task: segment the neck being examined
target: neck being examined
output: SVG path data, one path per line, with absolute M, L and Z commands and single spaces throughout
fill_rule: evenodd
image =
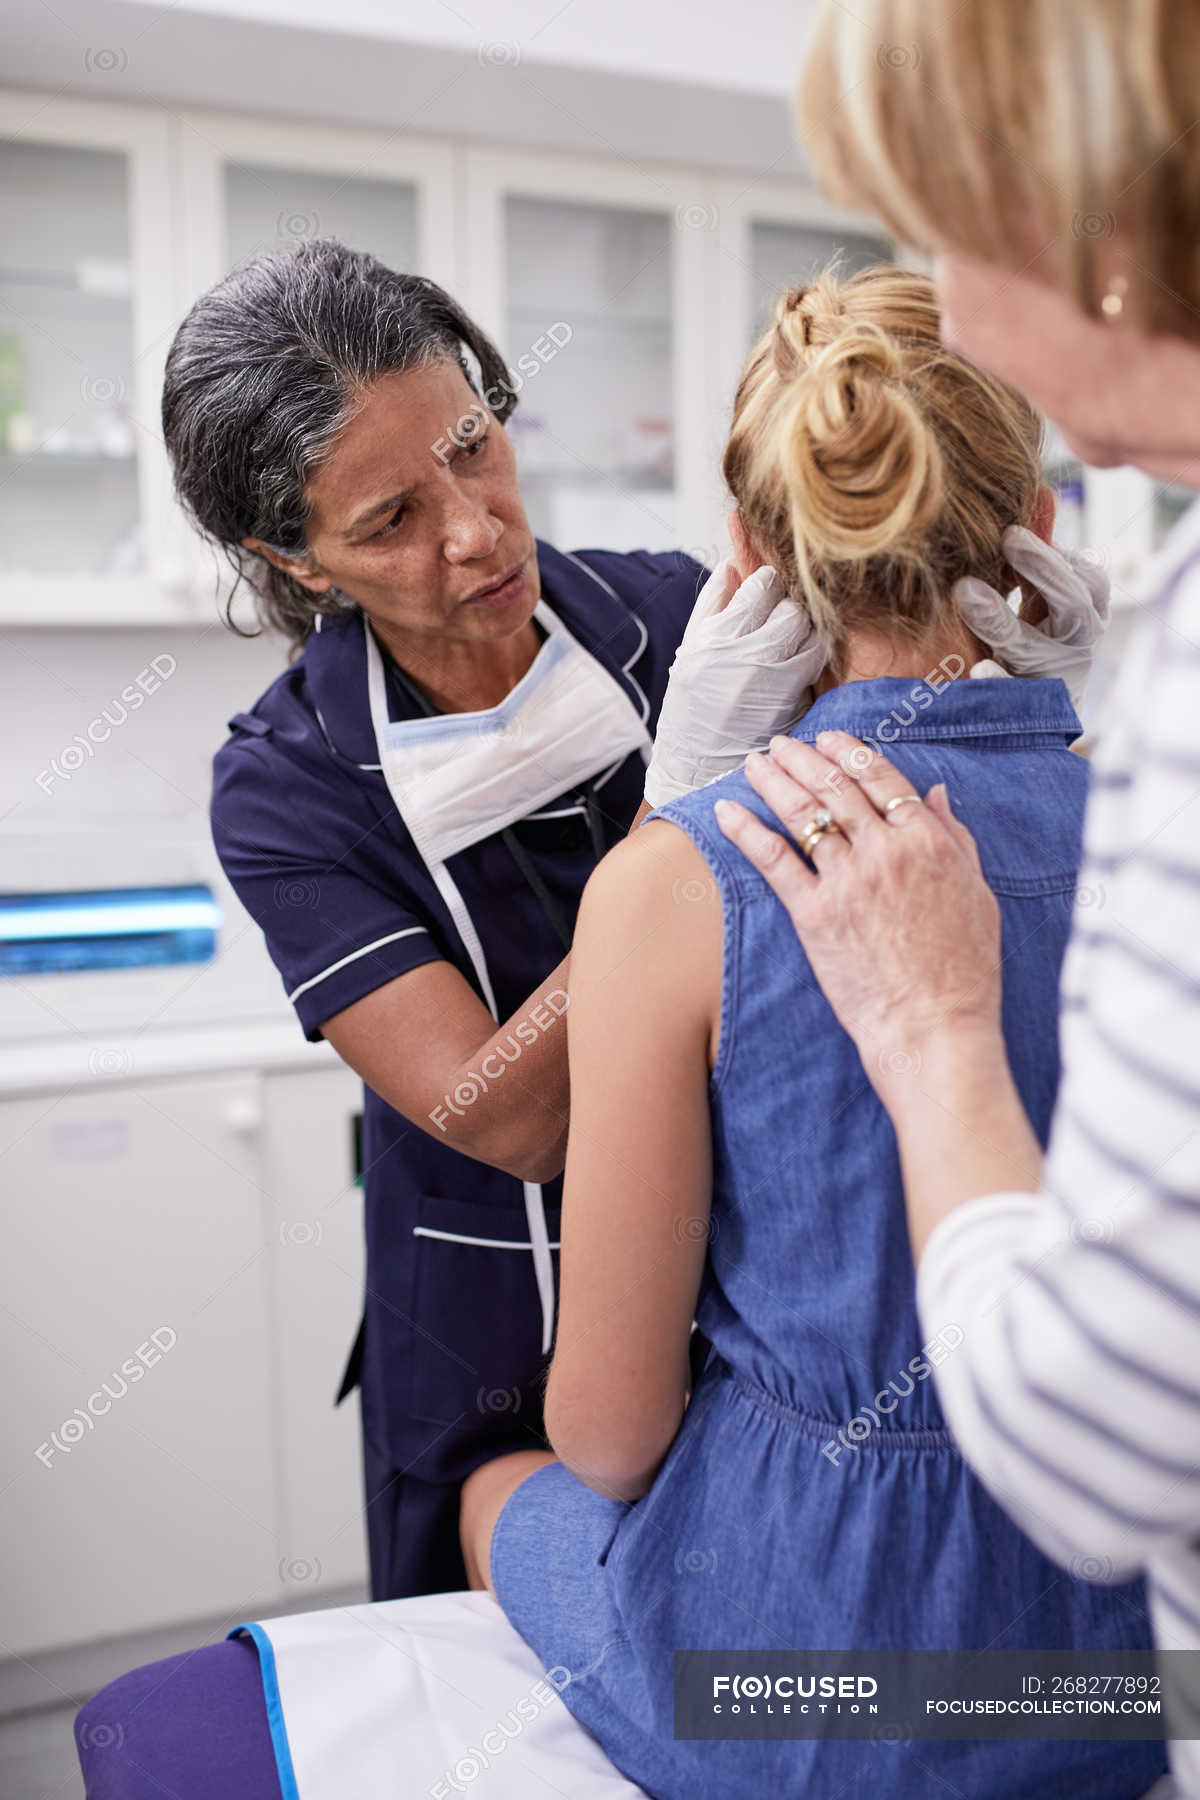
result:
M 918 641 L 880 631 L 860 630 L 849 635 L 840 658 L 840 671 L 835 675 L 827 667 L 814 685 L 815 696 L 843 684 L 886 677 L 922 679 L 937 671 L 941 681 L 968 676 L 972 664 L 991 655 L 989 649 L 962 624 L 952 624 L 949 628 L 930 633 Z

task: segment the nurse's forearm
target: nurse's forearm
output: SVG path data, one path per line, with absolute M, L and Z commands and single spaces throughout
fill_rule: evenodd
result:
M 569 1081 L 566 1033 L 568 955 L 509 1018 L 453 1072 L 440 1108 L 435 1109 L 435 1126 L 457 1119 L 468 1126 L 473 1147 L 461 1145 L 468 1153 L 529 1181 L 546 1182 L 563 1172 L 569 1117 Z
M 508 1020 L 498 1026 L 474 988 L 451 962 L 439 959 L 423 964 L 377 989 L 322 1024 L 323 1033 L 342 1058 L 390 1106 L 446 1147 L 528 1181 L 546 1181 L 562 1171 L 565 1159 L 569 1085 L 566 1026 L 568 960 L 564 959 Z
M 570 961 L 569 953 L 516 1012 L 449 1070 L 436 1104 L 429 1111 L 435 1134 L 442 1133 L 458 1150 L 526 1180 L 547 1182 L 563 1172 L 570 1110 L 567 1047 L 567 980 Z M 635 829 L 653 808 L 644 798 L 629 830 Z

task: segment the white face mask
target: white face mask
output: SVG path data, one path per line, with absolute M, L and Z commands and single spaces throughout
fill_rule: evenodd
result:
M 426 863 L 432 867 L 520 819 L 638 750 L 647 761 L 652 743 L 645 725 L 622 687 L 565 627 L 542 599 L 533 614 L 549 634 L 528 671 L 500 704 L 488 710 L 392 722 L 388 719 L 383 657 L 366 620 L 369 701 L 380 763 L 393 800 Z

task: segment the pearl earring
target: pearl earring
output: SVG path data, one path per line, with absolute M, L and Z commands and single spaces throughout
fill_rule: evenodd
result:
M 1115 276 L 1110 282 L 1108 288 L 1101 301 L 1101 310 L 1107 320 L 1111 322 L 1119 318 L 1124 310 L 1124 296 L 1128 288 L 1128 282 L 1125 277 Z

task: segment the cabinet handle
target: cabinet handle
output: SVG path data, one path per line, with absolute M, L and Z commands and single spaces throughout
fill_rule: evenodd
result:
M 232 1100 L 226 1108 L 226 1122 L 231 1131 L 237 1136 L 247 1138 L 257 1135 L 262 1123 L 262 1109 L 258 1100 L 250 1095 Z

